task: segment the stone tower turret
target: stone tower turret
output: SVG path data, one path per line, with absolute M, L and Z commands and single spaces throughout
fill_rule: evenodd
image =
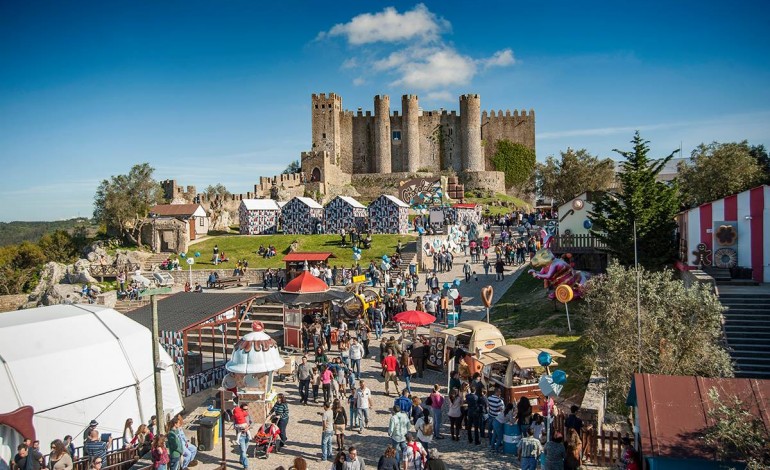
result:
M 323 93 L 317 95 L 313 94 L 311 99 L 312 119 L 312 152 L 320 152 L 327 151 L 332 157 L 332 161 L 338 164 L 341 150 L 341 131 L 340 116 L 342 112 L 342 101 L 341 97 L 333 93 L 327 95 Z
M 374 171 L 380 173 L 391 173 L 392 169 L 391 160 L 390 110 L 390 103 L 388 95 L 378 95 L 374 97 L 375 123 L 374 129 L 375 143 L 375 164 Z
M 478 94 L 469 94 L 465 95 L 461 95 L 459 102 L 460 106 L 460 129 L 462 137 L 462 154 L 463 170 L 476 172 L 485 170 L 484 158 L 482 153 L 481 140 L 481 127 L 480 98 Z
M 403 129 L 404 134 L 403 139 L 403 160 L 405 168 L 403 170 L 409 172 L 416 172 L 420 167 L 420 152 L 419 139 L 420 135 L 419 124 L 419 107 L 417 95 L 402 95 Z

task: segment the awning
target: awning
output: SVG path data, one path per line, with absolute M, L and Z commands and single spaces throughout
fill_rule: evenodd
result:
M 440 333 L 443 334 L 453 336 L 458 336 L 462 334 L 471 333 L 472 333 L 472 330 L 468 328 L 460 327 L 454 327 L 452 328 L 446 329 L 441 331 Z
M 272 303 L 279 303 L 292 306 L 295 305 L 305 305 L 318 303 L 322 303 L 328 301 L 338 302 L 342 303 L 354 297 L 354 293 L 334 290 L 330 290 L 326 292 L 310 293 L 301 293 L 275 292 L 261 299 L 265 302 Z
M 481 354 L 481 358 L 477 361 L 486 366 L 494 363 L 503 362 L 507 362 L 509 359 L 501 354 L 493 352 Z
M 532 368 L 541 367 L 537 357 L 531 358 L 533 357 L 527 357 L 523 358 L 517 359 L 514 362 L 522 369 L 528 368 Z

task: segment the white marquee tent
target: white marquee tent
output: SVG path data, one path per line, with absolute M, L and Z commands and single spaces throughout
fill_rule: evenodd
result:
M 75 445 L 82 445 L 82 433 L 92 419 L 97 419 L 100 433 L 112 433 L 115 438 L 122 436 L 123 426 L 128 417 L 134 420 L 134 429 L 155 414 L 155 407 L 151 331 L 112 309 L 90 305 L 57 305 L 0 314 L 0 414 L 10 413 L 24 406 L 31 406 L 34 410 L 33 424 L 42 448 L 46 449 L 51 441 L 69 434 L 75 438 Z M 176 414 L 182 410 L 183 405 L 173 367 L 162 370 L 163 400 L 165 415 Z M 8 426 L 0 425 L 0 468 L 4 467 L 13 454 L 21 436 Z M 174 364 L 167 353 L 161 348 L 161 363 Z

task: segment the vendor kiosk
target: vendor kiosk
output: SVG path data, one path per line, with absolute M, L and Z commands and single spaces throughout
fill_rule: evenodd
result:
M 505 345 L 505 338 L 498 328 L 491 324 L 480 321 L 471 320 L 457 323 L 455 327 L 439 331 L 446 339 L 446 350 L 445 357 L 452 359 L 454 367 L 450 367 L 450 373 L 455 367 L 459 367 L 461 378 L 470 378 L 474 373 L 482 371 L 482 365 L 477 361 L 473 361 L 472 357 L 479 357 L 484 353 L 491 351 L 496 348 Z
M 251 324 L 253 331 L 243 336 L 235 345 L 231 359 L 225 366 L 228 372 L 223 381 L 223 387 L 231 391 L 235 390 L 238 397 L 238 403 L 249 403 L 255 405 L 248 408 L 253 423 L 261 423 L 265 421 L 268 412 L 275 400 L 276 395 L 273 391 L 273 373 L 285 365 L 284 359 L 280 356 L 276 342 L 264 332 L 263 322 L 255 321 Z
M 505 402 L 515 403 L 522 397 L 528 397 L 533 407 L 539 405 L 545 398 L 539 386 L 539 379 L 544 371 L 549 372 L 539 364 L 538 355 L 542 352 L 547 352 L 553 357 L 564 358 L 563 354 L 546 348 L 536 349 L 531 349 L 518 345 L 505 345 L 494 349 L 490 352 L 482 354 L 480 358 L 470 358 L 473 367 L 480 367 L 482 371 L 482 380 L 490 386 L 499 386 L 504 390 L 503 397 Z M 558 365 L 553 361 L 551 365 Z

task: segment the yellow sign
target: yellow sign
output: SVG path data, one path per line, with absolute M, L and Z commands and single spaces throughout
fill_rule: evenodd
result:
M 359 276 L 354 276 L 351 281 L 355 283 L 366 282 L 366 276 L 364 275 L 357 275 Z

